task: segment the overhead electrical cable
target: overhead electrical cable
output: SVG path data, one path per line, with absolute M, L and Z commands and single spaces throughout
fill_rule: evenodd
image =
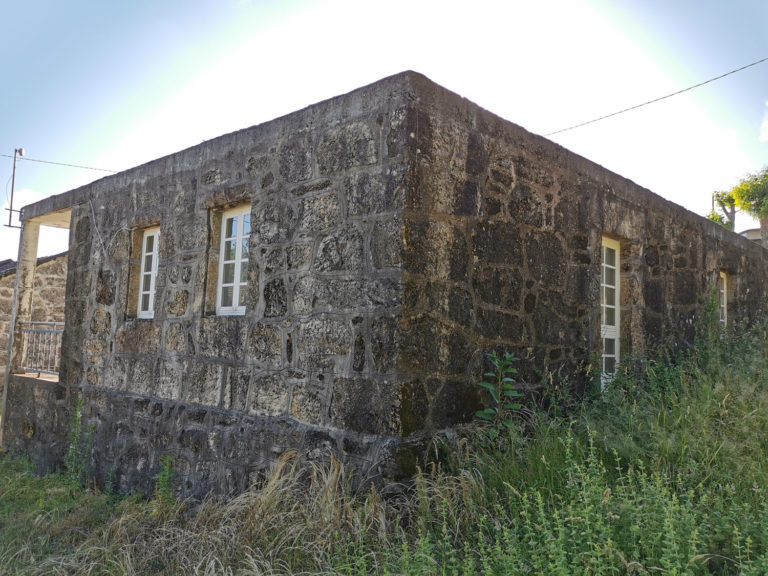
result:
M 64 163 L 30 158 L 26 157 L 20 157 L 19 160 L 22 161 L 26 161 L 57 165 L 69 167 L 99 171 L 113 173 L 117 173 L 117 170 L 113 170 L 93 167 L 87 166 Z M 4 154 L 0 154 L 0 156 L 11 158 L 13 158 L 13 155 Z
M 650 100 L 612 113 L 584 122 L 562 129 L 544 134 L 547 137 L 587 125 L 633 110 L 637 109 L 686 92 L 723 78 L 764 62 L 768 61 L 768 56 L 759 60 L 715 77 L 667 95 Z

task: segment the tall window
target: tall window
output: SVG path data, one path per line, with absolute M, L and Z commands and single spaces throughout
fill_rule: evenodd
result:
M 158 263 L 159 233 L 159 228 L 152 228 L 144 231 L 142 239 L 140 280 L 137 317 L 142 318 L 154 318 L 154 307 L 155 291 Z
M 221 315 L 236 315 L 245 313 L 245 299 L 248 273 L 250 223 L 250 204 L 225 212 L 222 217 L 219 269 L 216 312 Z
M 615 372 L 617 364 L 620 358 L 619 350 L 620 328 L 620 288 L 619 269 L 620 246 L 618 242 L 604 237 L 602 241 L 601 286 L 601 327 L 602 349 L 602 379 L 604 383 L 609 380 Z
M 727 277 L 726 273 L 721 271 L 719 274 L 718 285 L 719 322 L 724 326 L 727 326 Z

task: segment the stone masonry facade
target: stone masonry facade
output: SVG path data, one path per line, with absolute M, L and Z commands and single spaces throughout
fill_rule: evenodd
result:
M 48 410 L 64 423 L 76 397 L 83 397 L 86 423 L 93 428 L 93 466 L 98 478 L 113 470 L 123 489 L 151 490 L 163 455 L 172 454 L 184 495 L 242 492 L 285 450 L 297 449 L 310 458 L 323 458 L 332 450 L 366 477 L 392 477 L 412 470 L 417 446 L 434 431 L 469 420 L 482 403 L 476 384 L 489 350 L 509 350 L 520 356 L 521 379 L 532 389 L 545 387 L 549 373 L 578 395 L 595 380 L 592 364 L 601 351 L 600 310 L 601 247 L 607 237 L 620 245 L 621 347 L 623 354 L 642 355 L 660 341 L 683 347 L 693 342 L 694 324 L 718 277 L 727 273 L 728 322 L 748 321 L 762 312 L 768 267 L 765 250 L 552 143 L 490 113 L 413 72 L 406 72 L 279 119 L 216 139 L 25 208 L 26 222 L 60 210 L 71 210 L 64 342 L 60 383 L 39 393 L 50 400 L 34 414 L 23 409 L 31 392 L 13 378 L 6 409 L 5 444 L 55 461 L 55 450 L 45 449 L 59 432 L 31 422 Z M 222 229 L 232 208 L 250 216 L 250 230 L 243 248 L 243 313 L 217 314 L 225 261 Z M 140 317 L 143 237 L 159 228 L 152 318 Z
M 38 259 L 36 269 L 31 320 L 45 322 L 64 322 L 65 297 L 67 270 L 67 253 Z M 8 356 L 8 343 L 10 331 L 10 323 L 16 277 L 15 273 L 16 269 L 13 263 L 0 271 L 0 372 L 5 372 Z M 0 381 L 0 397 L 2 394 L 3 382 Z

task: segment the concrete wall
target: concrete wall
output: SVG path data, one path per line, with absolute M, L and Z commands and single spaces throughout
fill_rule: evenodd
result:
M 603 235 L 620 240 L 624 352 L 643 353 L 653 341 L 689 345 L 698 311 L 722 269 L 731 276 L 730 318 L 736 322 L 761 312 L 768 262 L 763 249 L 550 142 L 501 119 L 414 73 L 405 73 L 276 120 L 211 141 L 26 208 L 25 219 L 72 206 L 65 335 L 61 379 L 67 398 L 83 395 L 86 423 L 94 427 L 94 464 L 98 476 L 113 468 L 124 487 L 150 488 L 164 454 L 173 454 L 184 494 L 240 491 L 286 449 L 298 448 L 309 457 L 322 457 L 331 449 L 365 474 L 391 476 L 413 464 L 411 446 L 434 430 L 469 419 L 481 403 L 476 384 L 489 349 L 510 350 L 521 356 L 521 378 L 531 387 L 542 387 L 540 372 L 556 372 L 578 394 L 589 383 L 588 365 L 599 352 L 600 249 Z M 249 206 L 252 220 L 246 312 L 242 317 L 215 315 L 221 211 L 244 204 Z M 136 318 L 136 290 L 142 229 L 160 226 L 160 250 L 154 319 Z

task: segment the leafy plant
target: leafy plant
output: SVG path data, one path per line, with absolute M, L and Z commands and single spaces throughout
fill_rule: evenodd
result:
M 518 370 L 512 365 L 519 360 L 515 355 L 506 351 L 502 357 L 495 350 L 488 354 L 488 358 L 494 368 L 493 372 L 484 373 L 485 380 L 481 381 L 478 385 L 488 391 L 492 400 L 492 405 L 476 412 L 476 417 L 489 424 L 486 434 L 492 440 L 496 440 L 504 429 L 511 430 L 516 426 L 512 416 L 523 407 L 518 400 L 523 396 L 515 387 L 513 376 Z
M 164 503 L 170 503 L 174 502 L 173 489 L 173 484 L 176 473 L 173 463 L 173 457 L 167 454 L 161 458 L 162 468 L 157 478 L 155 490 L 156 499 Z
M 84 435 L 82 417 L 83 405 L 83 401 L 82 397 L 77 397 L 73 411 L 68 450 L 65 459 L 65 464 L 69 477 L 76 483 L 84 485 L 87 483 L 90 473 L 90 456 L 93 439 L 93 434 L 94 430 L 91 426 Z

